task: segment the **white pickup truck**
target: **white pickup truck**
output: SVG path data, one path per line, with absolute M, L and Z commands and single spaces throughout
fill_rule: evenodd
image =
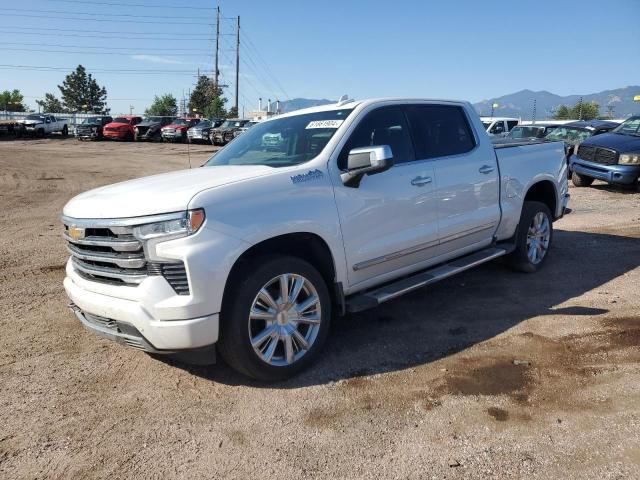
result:
M 54 115 L 48 114 L 30 114 L 25 119 L 20 122 L 23 126 L 23 134 L 41 137 L 51 133 L 60 133 L 64 136 L 67 136 L 69 131 L 68 126 L 68 120 L 55 117 Z
M 568 200 L 566 165 L 563 142 L 494 147 L 469 102 L 399 99 L 356 101 L 343 99 L 336 104 L 294 112 L 259 123 L 214 155 L 200 168 L 157 175 L 103 187 L 78 195 L 64 206 L 63 217 L 69 257 L 64 285 L 78 319 L 92 331 L 151 353 L 173 353 L 217 346 L 217 350 L 234 369 L 259 380 L 275 380 L 290 377 L 317 357 L 328 333 L 332 315 L 363 310 L 503 255 L 514 268 L 533 273 L 544 263 L 552 241 L 552 222 L 562 216 Z M 263 148 L 264 135 L 282 137 L 276 148 Z

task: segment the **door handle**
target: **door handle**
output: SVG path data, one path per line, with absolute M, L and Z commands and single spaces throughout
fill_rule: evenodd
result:
M 495 168 L 489 165 L 483 165 L 479 170 L 480 173 L 484 174 L 488 174 L 494 171 L 495 169 Z
M 418 176 L 411 180 L 411 185 L 421 187 L 419 186 L 423 186 L 432 182 L 432 177 L 428 177 Z

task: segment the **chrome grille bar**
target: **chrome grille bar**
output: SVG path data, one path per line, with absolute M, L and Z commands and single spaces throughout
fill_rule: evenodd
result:
M 123 252 L 140 250 L 141 246 L 140 242 L 134 238 L 130 239 L 114 237 L 107 237 L 91 236 L 78 239 L 73 239 L 65 230 L 64 234 L 64 238 L 69 242 L 77 245 L 94 246 L 109 247 L 116 251 Z
M 94 252 L 83 250 L 70 244 L 66 246 L 70 254 L 76 258 L 89 261 L 110 263 L 123 268 L 141 268 L 145 266 L 146 262 L 143 253 L 133 254 L 129 254 L 102 252 Z
M 146 270 L 137 271 L 129 269 L 107 267 L 90 264 L 73 256 L 72 261 L 74 268 L 79 271 L 97 278 L 98 281 L 102 277 L 113 279 L 122 280 L 123 282 L 137 284 L 142 282 L 147 276 Z

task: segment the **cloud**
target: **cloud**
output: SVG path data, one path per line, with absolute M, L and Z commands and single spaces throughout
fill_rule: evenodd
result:
M 154 63 L 169 64 L 182 64 L 183 62 L 176 60 L 160 56 L 143 54 L 131 55 L 131 59 L 142 61 Z

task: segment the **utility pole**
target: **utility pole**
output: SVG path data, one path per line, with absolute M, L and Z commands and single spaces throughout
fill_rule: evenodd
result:
M 218 63 L 219 49 L 219 44 L 220 22 L 220 9 L 219 4 L 216 9 L 217 13 L 216 26 L 216 38 L 215 55 L 214 78 L 214 86 L 216 90 L 216 95 L 219 83 L 219 67 Z
M 583 106 L 583 97 L 581 96 L 579 100 L 579 119 L 577 120 L 582 120 Z
M 240 15 L 237 18 L 237 32 L 236 55 L 236 68 L 235 91 L 235 111 L 239 116 L 239 108 L 238 110 L 239 104 L 239 62 L 240 56 L 239 58 L 240 42 Z
M 532 123 L 535 124 L 536 118 L 536 109 L 537 99 L 534 99 L 533 103 L 532 118 Z

